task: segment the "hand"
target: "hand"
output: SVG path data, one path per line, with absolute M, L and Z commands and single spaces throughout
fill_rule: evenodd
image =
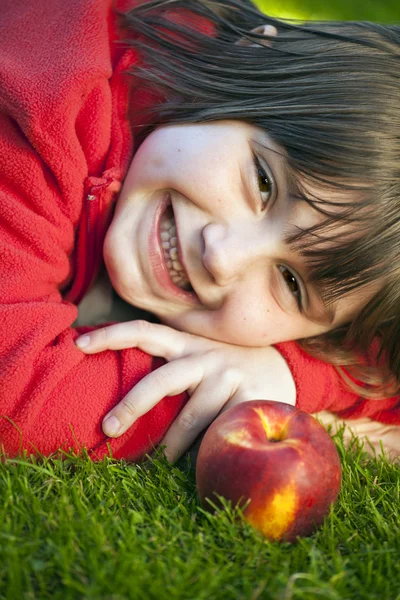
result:
M 400 455 L 400 426 L 384 424 L 365 417 L 364 418 L 344 420 L 334 414 L 326 411 L 313 414 L 332 435 L 344 428 L 343 433 L 343 438 L 347 445 L 352 442 L 355 436 L 358 440 L 364 444 L 364 450 L 372 456 L 384 453 L 389 460 L 396 460 Z
M 196 438 L 215 418 L 222 411 L 240 402 L 256 399 L 271 399 L 295 405 L 295 387 L 289 368 L 283 358 L 274 347 L 252 348 L 231 345 L 175 330 L 169 327 L 140 320 L 116 324 L 93 331 L 76 340 L 77 345 L 88 355 L 106 350 L 119 350 L 136 347 L 154 356 L 164 357 L 168 362 L 143 378 L 103 419 L 103 432 L 110 437 L 119 437 L 140 417 L 151 409 L 164 397 L 188 391 L 190 398 L 160 444 L 167 446 L 165 453 L 170 461 L 177 460 L 190 446 Z M 88 342 L 85 346 L 81 345 L 83 338 Z

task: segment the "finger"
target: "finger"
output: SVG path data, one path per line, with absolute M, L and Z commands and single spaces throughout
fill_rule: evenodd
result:
M 172 396 L 189 390 L 194 390 L 202 380 L 204 373 L 204 369 L 201 363 L 193 357 L 186 357 L 182 359 L 167 363 L 146 376 L 140 381 L 135 386 L 105 417 L 103 421 L 103 432 L 110 437 L 119 437 L 140 417 L 145 414 L 166 396 Z
M 205 379 L 198 387 L 180 413 L 167 432 L 160 445 L 166 446 L 164 452 L 167 458 L 171 462 L 176 461 L 193 443 L 201 432 L 216 418 L 223 408 L 226 403 L 235 395 L 239 384 L 239 378 L 237 373 L 233 371 L 226 371 L 225 373 L 219 374 L 215 377 Z
M 78 347 L 88 354 L 96 353 L 106 350 L 119 350 L 136 347 L 152 355 L 162 357 L 168 360 L 172 360 L 182 355 L 185 347 L 185 337 L 190 335 L 175 330 L 167 326 L 151 323 L 144 320 L 133 321 L 120 323 L 98 329 L 77 338 L 75 342 Z

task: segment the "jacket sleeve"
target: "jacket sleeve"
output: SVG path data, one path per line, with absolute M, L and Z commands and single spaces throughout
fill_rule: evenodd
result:
M 295 382 L 297 395 L 296 406 L 307 413 L 314 413 L 322 411 L 329 411 L 336 414 L 343 419 L 357 419 L 366 417 L 379 422 L 396 425 L 400 425 L 400 398 L 396 397 L 380 400 L 367 400 L 349 389 L 334 366 L 310 356 L 295 342 L 287 342 L 274 345 L 285 359 L 290 369 Z
M 162 363 L 138 350 L 109 351 L 93 356 L 84 355 L 74 344 L 75 338 L 86 329 L 76 330 L 71 326 L 77 317 L 77 307 L 64 301 L 59 291 L 70 270 L 70 258 L 74 242 L 74 227 L 64 203 L 59 186 L 38 154 L 13 120 L 4 115 L 0 115 L 0 416 L 0 444 L 7 455 L 12 456 L 25 451 L 47 455 L 61 448 L 77 451 L 86 446 L 95 460 L 111 452 L 114 456 L 137 460 L 157 444 L 185 402 L 186 395 L 166 398 L 118 439 L 106 438 L 101 429 L 102 417 L 145 375 Z
M 113 456 L 136 460 L 158 443 L 186 400 L 185 394 L 165 399 L 118 439 L 105 438 L 101 429 L 102 418 L 140 379 L 161 363 L 136 349 L 85 356 L 73 342 L 82 330 L 72 327 L 77 315 L 77 307 L 64 300 L 60 290 L 65 289 L 77 264 L 76 243 L 78 230 L 84 217 L 82 205 L 86 178 L 103 172 L 108 158 L 122 152 L 119 142 L 121 135 L 110 120 L 115 103 L 112 98 L 113 70 L 110 49 L 111 0 L 51 0 L 44 2 L 3 0 L 0 13 L 0 444 L 7 455 L 15 455 L 23 450 L 47 455 L 61 448 L 78 451 L 85 446 L 96 459 L 112 452 Z

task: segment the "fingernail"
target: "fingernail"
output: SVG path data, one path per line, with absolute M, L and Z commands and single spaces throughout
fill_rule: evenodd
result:
M 80 337 L 79 337 L 75 340 L 75 344 L 80 348 L 83 348 L 89 345 L 90 341 L 90 336 L 88 335 L 84 335 Z
M 103 423 L 103 432 L 108 436 L 113 437 L 117 435 L 121 427 L 121 424 L 118 418 L 114 416 L 109 416 Z

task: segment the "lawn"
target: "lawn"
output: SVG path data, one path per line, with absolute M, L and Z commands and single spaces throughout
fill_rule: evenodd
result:
M 64 456 L 64 460 L 36 459 L 7 460 L 0 464 L 0 523 L 0 598 L 6 600 L 32 599 L 139 600 L 309 600 L 318 599 L 341 600 L 400 600 L 400 469 L 384 459 L 366 457 L 357 441 L 346 453 L 339 433 L 335 438 L 343 464 L 343 483 L 338 502 L 320 530 L 310 538 L 303 538 L 293 545 L 268 542 L 251 529 L 229 506 L 215 514 L 209 514 L 200 507 L 196 494 L 194 468 L 187 456 L 176 466 L 171 466 L 160 456 L 140 465 L 133 465 L 108 459 L 95 464 L 85 457 Z
M 257 534 L 229 507 L 210 515 L 200 507 L 196 494 L 194 466 L 186 456 L 175 466 L 171 466 L 160 456 L 137 466 L 108 459 L 95 464 L 86 457 L 64 456 L 64 460 L 24 458 L 16 460 L 0 459 L 0 600 L 70 600 L 74 599 L 95 600 L 320 600 L 400 600 L 400 467 L 387 462 L 385 458 L 372 458 L 366 455 L 356 439 L 346 452 L 339 434 L 334 437 L 342 460 L 343 482 L 338 502 L 320 530 L 312 537 L 299 540 L 297 545 L 270 543 Z M 288 0 L 265 2 L 258 3 L 274 15 L 303 18 L 365 19 L 387 21 L 399 20 L 398 0 L 379 2 L 368 0 L 362 2 L 309 0 L 301 3 Z

